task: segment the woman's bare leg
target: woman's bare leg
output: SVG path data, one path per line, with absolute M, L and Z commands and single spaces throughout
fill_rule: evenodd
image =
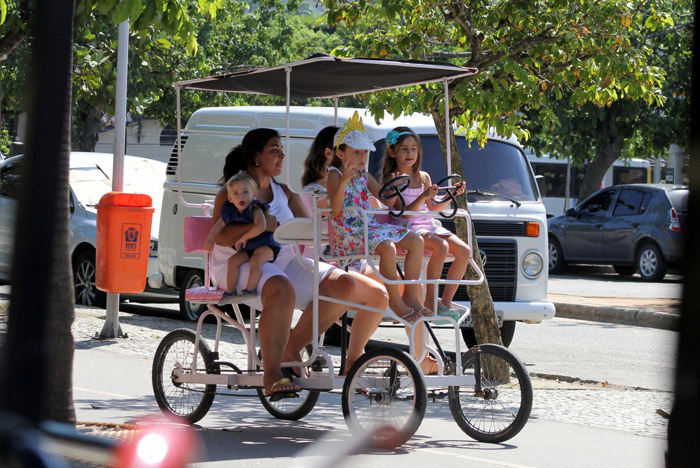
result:
M 291 283 L 286 277 L 280 275 L 269 278 L 265 283 L 261 292 L 262 309 L 258 327 L 258 332 L 264 368 L 264 387 L 267 394 L 271 392 L 274 384 L 284 377 L 281 370 L 281 366 L 283 351 L 287 345 L 293 314 L 293 310 L 295 299 L 295 293 Z M 286 391 L 284 390 L 298 391 L 299 387 L 294 384 L 285 386 L 278 386 L 276 390 Z
M 358 310 L 353 321 L 351 333 L 348 348 L 346 366 L 346 370 L 363 354 L 365 346 L 383 318 L 383 314 L 373 312 L 366 310 Z M 351 272 L 350 273 L 355 281 L 355 293 L 351 301 L 361 304 L 385 310 L 388 306 L 389 300 L 388 294 L 382 285 L 376 281 L 362 274 Z
M 301 349 L 313 339 L 313 303 L 310 303 L 305 309 L 290 335 L 288 343 L 283 355 L 283 361 L 299 361 Z M 350 301 L 354 294 L 355 288 L 355 282 L 352 276 L 339 269 L 334 269 L 319 285 L 319 294 L 341 300 Z M 319 301 L 318 326 L 319 333 L 328 329 L 347 310 L 347 306 L 325 301 Z

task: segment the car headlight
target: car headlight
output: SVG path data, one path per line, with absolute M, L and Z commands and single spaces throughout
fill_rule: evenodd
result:
M 153 257 L 157 257 L 158 252 L 158 241 L 154 239 L 150 240 L 149 252 L 149 256 Z
M 543 269 L 544 263 L 543 258 L 538 251 L 530 251 L 525 254 L 522 259 L 521 266 L 522 271 L 525 276 L 529 278 L 535 278 L 540 275 Z

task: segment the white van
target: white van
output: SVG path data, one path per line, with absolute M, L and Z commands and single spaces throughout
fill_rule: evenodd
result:
M 554 305 L 547 301 L 547 240 L 546 217 L 533 172 L 518 141 L 492 137 L 483 149 L 462 139 L 458 139 L 468 189 L 482 192 L 469 195 L 469 209 L 473 219 L 485 270 L 505 344 L 511 341 L 517 321 L 535 323 L 554 317 Z M 286 107 L 244 107 L 203 108 L 193 114 L 182 133 L 180 164 L 182 196 L 187 203 L 199 203 L 213 199 L 218 189 L 226 155 L 251 128 L 264 127 L 276 129 L 285 141 L 286 125 Z M 177 154 L 175 148 L 167 168 L 160 224 L 159 267 L 165 284 L 176 287 L 181 290 L 181 316 L 195 320 L 201 311 L 184 300 L 184 290 L 203 280 L 203 255 L 186 254 L 183 249 L 183 223 L 186 216 L 202 214 L 201 209 L 182 206 L 178 195 Z M 366 133 L 376 142 L 377 151 L 370 155 L 369 169 L 377 176 L 386 133 L 399 124 L 409 126 L 420 135 L 424 152 L 423 167 L 436 182 L 447 174 L 440 149 L 437 133 L 430 116 L 416 114 L 395 119 L 387 115 L 378 125 L 368 111 L 360 109 Z M 289 185 L 299 190 L 303 163 L 313 139 L 322 128 L 334 124 L 334 108 L 314 107 L 292 107 L 290 113 L 290 141 L 285 162 L 289 167 Z M 350 118 L 355 109 L 338 108 L 338 121 L 341 125 Z M 455 298 L 457 302 L 468 302 L 466 288 L 460 287 Z M 468 345 L 473 344 L 473 329 L 465 328 L 462 333 Z M 442 220 L 446 227 L 453 228 L 451 220 Z M 286 182 L 286 168 L 279 182 Z

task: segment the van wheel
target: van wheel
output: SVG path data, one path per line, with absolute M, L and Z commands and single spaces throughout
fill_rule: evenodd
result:
M 558 240 L 553 237 L 549 237 L 548 260 L 548 265 L 549 273 L 552 274 L 560 273 L 564 268 L 566 264 L 563 253 L 562 248 Z
M 516 321 L 504 321 L 502 326 L 500 330 L 502 342 L 504 347 L 509 347 L 513 339 L 516 325 Z M 473 328 L 462 328 L 461 330 L 463 339 L 467 347 L 471 348 L 477 344 L 475 333 Z
M 188 270 L 180 287 L 179 294 L 179 299 L 180 317 L 182 320 L 197 321 L 206 308 L 206 305 L 202 304 L 193 304 L 185 299 L 186 290 L 191 288 L 204 286 L 203 273 L 199 270 L 192 269 Z
M 643 281 L 652 282 L 663 280 L 667 270 L 667 265 L 659 248 L 653 243 L 647 243 L 641 247 L 637 255 L 636 266 Z
M 94 251 L 86 251 L 78 256 L 73 265 L 73 275 L 75 295 L 75 303 L 80 305 L 106 308 L 106 293 L 96 288 L 96 257 Z

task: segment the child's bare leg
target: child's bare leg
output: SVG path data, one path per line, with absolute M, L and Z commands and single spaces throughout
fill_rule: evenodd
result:
M 227 283 L 226 292 L 233 292 L 237 290 L 237 284 L 239 276 L 240 270 L 240 266 L 244 264 L 248 261 L 248 257 L 247 253 L 240 251 L 235 254 L 229 258 L 228 262 L 227 277 Z
M 463 278 L 466 270 L 471 253 L 471 248 L 454 234 L 447 238 L 447 243 L 449 247 L 449 251 L 455 258 L 447 273 L 446 278 L 450 280 L 459 280 Z M 446 285 L 441 300 L 441 304 L 450 309 L 452 301 L 459 285 Z
M 442 270 L 449 247 L 447 241 L 431 233 L 427 233 L 422 235 L 425 245 L 425 249 L 431 252 L 430 259 L 427 266 L 426 279 L 440 279 Z M 424 303 L 426 307 L 431 308 L 434 306 L 435 294 L 436 289 L 434 284 L 428 284 L 426 288 L 426 294 Z
M 251 290 L 251 291 L 256 288 L 262 274 L 261 268 L 263 264 L 271 260 L 275 254 L 270 246 L 262 246 L 255 249 L 249 260 L 250 262 L 249 277 L 247 282 L 246 289 Z
M 406 280 L 412 280 L 419 279 L 421 270 L 424 245 L 422 237 L 415 232 L 411 232 L 395 244 L 406 251 L 406 257 L 404 261 L 404 276 Z M 423 308 L 422 293 L 422 286 L 419 284 L 411 284 L 409 283 L 404 286 L 403 300 L 408 306 L 419 310 Z
M 397 280 L 396 257 L 396 247 L 393 242 L 386 240 L 378 245 L 375 249 L 375 253 L 380 256 L 379 269 L 382 276 L 390 280 Z M 389 308 L 400 317 L 410 313 L 412 308 L 403 301 L 397 284 L 385 284 L 386 289 L 389 296 Z

